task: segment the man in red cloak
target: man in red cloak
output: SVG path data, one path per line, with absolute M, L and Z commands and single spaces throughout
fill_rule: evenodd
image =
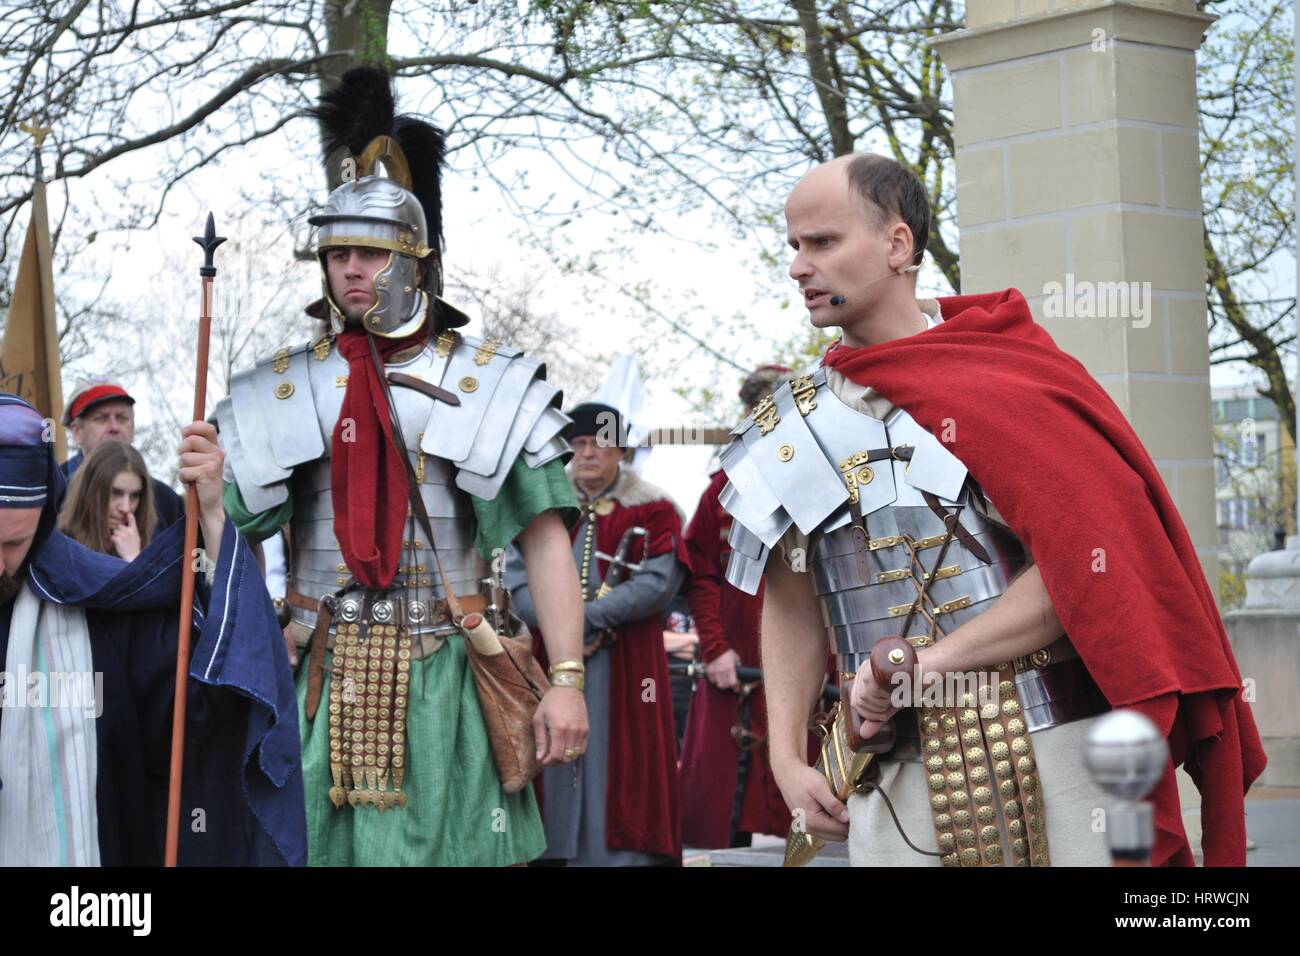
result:
M 789 273 L 799 284 L 814 327 L 840 327 L 843 337 L 825 355 L 822 385 L 841 397 L 853 389 L 862 408 L 903 409 L 925 433 L 908 444 L 941 443 L 983 493 L 988 518 L 1012 532 L 1031 560 L 985 609 L 918 651 L 921 670 L 946 674 L 987 669 L 996 661 L 1024 660 L 1067 639 L 1110 707 L 1135 709 L 1152 719 L 1169 740 L 1170 760 L 1152 796 L 1157 827 L 1153 865 L 1190 865 L 1193 856 L 1182 825 L 1174 768 L 1183 765 L 1201 792 L 1205 865 L 1245 865 L 1244 795 L 1265 765 L 1264 753 L 1225 632 L 1188 533 L 1149 455 L 1117 407 L 1080 362 L 1058 349 L 1016 290 L 940 299 L 929 317 L 917 308 L 913 278 L 930 224 L 924 189 L 911 172 L 884 157 L 854 154 L 815 168 L 793 191 L 786 204 L 789 244 L 797 251 Z M 814 577 L 788 565 L 789 554 L 767 563 L 762 629 L 772 767 L 789 806 L 805 813 L 809 832 L 840 841 L 849 835 L 849 810 L 804 759 L 804 721 L 822 677 L 824 646 Z M 853 682 L 852 705 L 868 738 L 895 713 L 888 691 L 878 690 L 864 662 Z M 808 452 L 787 443 L 771 454 L 751 435 L 755 468 L 772 467 L 770 459 L 806 461 Z M 886 449 L 868 459 L 877 468 L 897 466 L 894 482 L 926 486 Z M 1086 785 L 1080 752 L 1052 758 Z M 1087 839 L 1087 826 L 1077 825 L 1078 839 L 1052 843 L 1054 859 Z M 938 800 L 947 784 L 940 765 L 928 781 Z M 855 830 L 861 808 L 879 798 L 851 796 Z M 910 832 L 922 849 L 935 852 L 932 833 Z M 818 414 L 786 402 L 781 418 Z M 734 484 L 745 479 L 736 461 L 723 455 Z M 928 816 L 924 775 L 916 799 Z M 787 550 L 797 522 L 773 550 Z M 763 434 L 775 427 L 776 407 L 765 418 Z M 1048 825 L 1053 821 L 1053 796 L 1046 795 Z M 751 553 L 768 556 L 756 537 Z M 972 750 L 996 747 L 991 736 Z M 980 732 L 963 724 L 955 733 Z M 857 481 L 873 480 L 864 468 Z
M 681 766 L 683 841 L 688 847 L 719 848 L 750 845 L 753 833 L 785 835 L 792 819 L 772 774 L 768 757 L 766 708 L 761 682 L 741 698 L 747 685 L 738 678 L 737 666 L 759 668 L 759 620 L 763 593 L 749 595 L 723 580 L 731 549 L 727 541 L 732 520 L 717 498 L 727 482 L 726 473 L 719 468 L 701 496 L 685 537 L 692 571 L 686 592 L 700 639 L 701 657 L 706 666 L 705 680 L 697 683 L 691 701 L 682 748 Z M 780 365 L 764 365 L 748 375 L 739 394 L 746 414 L 792 371 Z
M 574 765 L 543 770 L 538 786 L 548 847 L 541 860 L 579 866 L 677 865 L 681 858 L 680 802 L 671 690 L 663 639 L 663 612 L 684 581 L 687 563 L 680 512 L 668 495 L 623 465 L 622 424 L 616 408 L 590 402 L 568 412 L 574 422 L 564 431 L 575 452 L 568 471 L 583 514 L 571 533 L 585 604 L 585 688 L 590 728 L 585 754 Z M 545 650 L 537 631 L 526 568 L 515 549 L 508 555 L 503 582 L 511 594 L 513 608 L 534 630 L 536 652 L 545 664 Z

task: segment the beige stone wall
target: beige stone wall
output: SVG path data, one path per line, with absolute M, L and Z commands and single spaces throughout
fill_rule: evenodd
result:
M 1212 18 L 1196 13 L 1193 1 L 1093 2 L 1062 0 L 968 0 L 967 30 L 933 41 L 952 74 L 957 152 L 957 188 L 963 291 L 971 293 L 1016 286 L 1059 345 L 1083 362 L 1126 414 L 1155 461 L 1185 520 L 1212 588 L 1217 593 L 1217 544 L 1198 146 L 1195 53 Z

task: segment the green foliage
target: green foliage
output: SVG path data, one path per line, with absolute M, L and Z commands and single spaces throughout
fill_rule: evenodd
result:
M 1237 575 L 1226 569 L 1220 569 L 1218 592 L 1220 608 L 1225 611 L 1239 608 L 1244 605 L 1246 593 L 1246 585 L 1244 575 Z

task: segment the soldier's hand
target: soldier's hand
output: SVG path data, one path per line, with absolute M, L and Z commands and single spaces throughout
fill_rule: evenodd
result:
M 848 836 L 848 810 L 844 803 L 836 798 L 823 774 L 812 767 L 803 765 L 785 770 L 776 778 L 783 797 L 795 821 L 806 832 L 832 842 L 843 842 Z
M 297 642 L 293 636 L 289 627 L 285 627 L 282 632 L 289 661 L 291 667 L 296 667 L 299 659 Z
M 871 738 L 898 710 L 891 702 L 892 688 L 883 688 L 875 681 L 869 659 L 859 669 L 852 683 L 850 703 L 853 713 L 863 721 L 858 732 L 864 740 Z
M 224 454 L 218 442 L 216 428 L 208 422 L 196 421 L 182 427 L 179 479 L 185 484 L 195 484 L 201 510 L 205 519 L 223 520 L 222 489 L 222 473 Z
M 706 676 L 715 687 L 726 690 L 738 688 L 739 684 L 737 673 L 737 667 L 740 659 L 738 654 L 732 649 L 728 649 L 716 659 L 706 665 Z
M 587 711 L 583 693 L 575 688 L 552 686 L 539 703 L 533 721 L 537 747 L 536 758 L 547 766 L 573 762 L 585 752 L 588 733 Z

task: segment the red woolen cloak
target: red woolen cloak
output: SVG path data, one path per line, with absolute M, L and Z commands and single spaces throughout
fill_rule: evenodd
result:
M 732 519 L 719 504 L 718 496 L 727 482 L 726 473 L 718 470 L 703 493 L 685 537 L 691 564 L 691 580 L 686 593 L 701 642 L 701 657 L 707 664 L 730 649 L 736 651 L 743 666 L 760 667 L 759 630 L 762 594 L 751 596 L 726 583 L 724 576 L 730 549 L 726 542 Z M 729 845 L 740 750 L 730 736 L 737 712 L 737 692 L 717 689 L 704 677 L 696 682 L 683 741 L 681 767 L 683 838 L 688 847 L 721 848 Z M 750 751 L 750 765 L 738 825 L 742 832 L 785 835 L 792 819 L 772 775 L 766 743 Z M 767 736 L 765 700 L 760 686 L 750 697 L 749 730 L 761 736 Z
M 855 350 L 833 345 L 823 363 L 904 408 L 932 434 L 944 437 L 1034 556 L 1063 627 L 1110 704 L 1142 711 L 1169 737 L 1172 759 L 1153 794 L 1158 834 L 1152 864 L 1191 865 L 1192 857 L 1182 824 L 1173 767 L 1183 763 L 1202 794 L 1203 851 L 1206 865 L 1245 865 L 1244 793 L 1267 763 L 1251 711 L 1241 697 L 1241 677 L 1189 535 L 1150 457 L 1116 405 L 1079 362 L 1063 352 L 1034 320 L 1020 292 L 1011 289 L 996 293 L 940 299 L 944 323 L 916 335 Z
M 610 655 L 610 718 L 606 815 L 607 847 L 661 854 L 680 861 L 682 848 L 679 786 L 671 691 L 663 633 L 663 614 L 657 614 L 617 629 L 614 644 L 597 652 Z M 609 496 L 616 504 L 610 515 L 598 516 L 594 550 L 613 555 L 625 530 L 639 525 L 648 531 L 648 558 L 671 553 L 688 567 L 680 517 L 674 503 L 663 492 L 625 470 Z M 533 644 L 543 666 L 547 664 L 540 633 Z M 608 562 L 592 557 L 602 580 L 609 572 Z M 630 560 L 639 562 L 640 554 L 631 554 Z M 571 539 L 579 532 L 575 526 Z

